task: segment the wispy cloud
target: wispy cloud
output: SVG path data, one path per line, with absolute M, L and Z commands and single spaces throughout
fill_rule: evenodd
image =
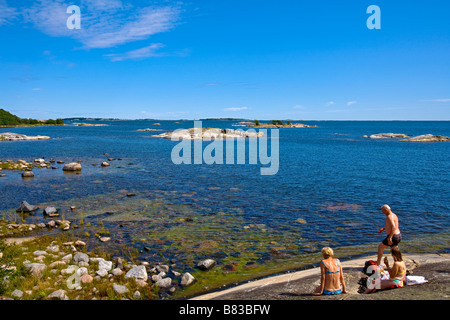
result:
M 28 82 L 37 80 L 39 79 L 31 75 L 24 75 L 26 76 L 18 77 L 10 77 L 9 79 L 13 81 L 17 81 L 25 83 Z
M 81 30 L 69 30 L 65 24 L 70 15 L 66 13 L 68 5 L 64 0 L 36 0 L 31 6 L 20 9 L 24 21 L 31 24 L 40 31 L 54 37 L 70 37 L 80 42 L 85 49 L 100 48 L 109 48 L 128 43 L 146 39 L 155 34 L 169 31 L 176 26 L 181 11 L 179 7 L 170 5 L 160 6 L 141 6 L 124 3 L 120 0 L 82 0 L 80 5 L 81 13 Z M 0 9 L 2 3 L 6 0 L 0 0 Z
M 160 43 L 156 43 L 150 45 L 146 47 L 120 54 L 109 54 L 104 56 L 111 58 L 111 62 L 112 61 L 137 60 L 146 58 L 151 57 L 163 56 L 164 54 L 159 53 L 156 51 L 164 47 L 164 45 Z
M 10 24 L 16 17 L 18 13 L 16 9 L 12 7 L 8 6 L 6 0 L 0 0 L 0 26 L 3 25 Z
M 353 105 L 357 103 L 357 101 L 349 101 L 348 103 L 347 101 L 347 106 L 349 106 Z
M 304 107 L 300 105 L 296 105 L 292 108 L 295 109 L 304 109 Z
M 450 99 L 431 99 L 429 100 L 420 100 L 423 102 L 450 102 Z
M 243 107 L 237 107 L 225 108 L 224 111 L 241 111 L 246 110 L 249 108 L 245 106 Z
M 331 106 L 335 104 L 335 102 L 334 101 L 330 101 L 326 103 L 326 106 Z

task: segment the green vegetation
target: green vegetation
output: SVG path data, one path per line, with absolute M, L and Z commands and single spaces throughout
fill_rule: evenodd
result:
M 254 125 L 256 126 L 260 126 L 260 122 L 258 120 L 254 120 Z
M 0 109 L 0 126 L 22 126 L 45 125 L 64 125 L 64 121 L 62 119 L 58 119 L 54 120 L 55 119 L 44 120 L 46 121 L 27 118 L 20 118 L 3 109 Z
M 272 123 L 274 125 L 284 125 L 284 123 L 280 120 L 272 120 L 271 124 Z

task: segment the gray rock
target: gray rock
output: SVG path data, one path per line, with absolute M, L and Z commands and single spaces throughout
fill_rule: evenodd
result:
M 381 133 L 377 134 L 374 134 L 369 136 L 370 139 L 381 139 L 398 138 L 409 138 L 409 135 L 404 134 L 388 133 Z
M 74 263 L 85 262 L 89 263 L 89 257 L 88 255 L 84 253 L 78 252 L 78 254 L 77 252 L 73 258 Z
M 96 274 L 100 276 L 100 277 L 104 277 L 108 275 L 108 271 L 105 270 L 105 269 L 101 269 L 97 271 Z
M 69 255 L 65 255 L 64 258 L 63 256 L 61 260 L 64 261 L 69 262 L 71 261 L 73 256 L 71 255 L 73 254 L 67 254 Z
M 113 265 L 112 261 L 106 261 L 103 259 L 98 261 L 98 267 L 99 271 L 101 269 L 107 270 L 105 271 L 110 271 L 112 269 L 112 265 Z
M 76 163 L 73 163 L 65 164 L 63 168 L 63 171 L 81 171 L 81 164 L 74 162 Z
M 15 297 L 19 299 L 22 298 L 23 294 L 24 293 L 20 290 L 16 289 L 11 293 L 11 296 Z
M 80 276 L 80 277 L 84 275 L 84 274 L 88 274 L 88 271 L 86 267 L 81 267 L 76 270 L 76 274 Z
M 25 178 L 30 178 L 34 177 L 34 173 L 31 171 L 26 171 L 22 173 L 22 177 Z
M 123 285 L 113 284 L 113 288 L 116 293 L 119 294 L 124 294 L 129 292 L 128 288 L 127 287 Z
M 112 270 L 112 274 L 115 276 L 119 276 L 123 274 L 123 272 L 120 268 L 116 268 Z
M 47 267 L 45 264 L 39 263 L 29 263 L 25 264 L 24 262 L 24 265 L 30 272 L 32 274 L 35 276 L 41 276 L 43 272 Z
M 33 205 L 30 205 L 28 202 L 24 201 L 23 201 L 20 206 L 16 211 L 17 212 L 32 212 L 38 209 L 38 207 Z
M 46 207 L 44 210 L 44 215 L 50 215 L 57 214 L 58 212 L 58 210 L 54 207 Z
M 34 251 L 33 254 L 34 256 L 38 256 L 47 255 L 47 252 L 46 251 L 38 250 L 36 251 Z
M 160 272 L 168 273 L 169 271 L 169 266 L 167 265 L 157 265 L 156 268 L 157 271 Z
M 186 287 L 194 283 L 195 279 L 190 273 L 186 272 L 182 277 L 181 281 L 181 285 L 185 287 Z
M 424 134 L 426 135 L 421 135 L 405 139 L 399 141 L 406 142 L 443 142 L 450 141 L 450 137 L 442 136 L 437 136 L 430 134 Z
M 197 265 L 198 268 L 203 271 L 207 271 L 211 269 L 216 265 L 216 261 L 211 259 L 207 259 L 200 261 Z
M 145 266 L 141 265 L 139 266 L 135 266 L 126 273 L 125 278 L 135 278 L 135 280 L 140 280 L 147 281 L 148 277 L 148 275 Z
M 156 285 L 160 287 L 161 288 L 167 288 L 171 287 L 172 283 L 172 279 L 170 278 L 161 278 L 163 279 L 159 279 L 156 283 Z
M 137 290 L 136 290 L 133 295 L 133 299 L 141 299 L 141 295 L 139 291 Z
M 50 245 L 45 249 L 48 251 L 53 252 L 51 253 L 55 253 L 59 252 L 59 246 L 57 245 L 52 244 Z
M 66 294 L 66 291 L 61 289 L 56 291 L 55 291 L 48 296 L 47 299 L 52 300 L 69 300 L 69 299 Z

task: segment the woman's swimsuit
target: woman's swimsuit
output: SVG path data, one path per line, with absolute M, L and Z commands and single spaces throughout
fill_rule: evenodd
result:
M 336 259 L 336 265 L 338 268 L 338 270 L 334 272 L 333 272 L 328 269 L 323 261 L 323 259 L 321 262 L 326 270 L 325 269 L 325 274 L 333 274 L 340 273 L 339 262 L 340 261 Z M 323 295 L 338 295 L 342 293 L 342 291 L 340 290 L 331 290 L 331 291 L 324 289 L 323 291 Z
M 391 278 L 389 279 L 395 283 L 395 284 L 390 287 L 390 288 L 394 289 L 395 288 L 400 288 L 404 286 L 403 282 L 404 281 L 396 278 Z M 402 271 L 397 273 L 397 277 L 402 274 L 406 273 L 406 269 Z

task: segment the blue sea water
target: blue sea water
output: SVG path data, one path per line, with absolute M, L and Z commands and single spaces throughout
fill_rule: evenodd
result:
M 122 241 L 136 245 L 139 240 L 155 249 L 158 243 L 167 242 L 156 250 L 171 257 L 171 243 L 184 241 L 167 231 L 179 232 L 181 223 L 185 231 L 180 237 L 186 237 L 196 244 L 205 240 L 216 241 L 221 255 L 227 255 L 226 247 L 244 242 L 241 251 L 252 251 L 256 259 L 269 259 L 272 246 L 283 247 L 290 257 L 313 251 L 319 252 L 321 246 L 331 244 L 334 248 L 374 243 L 383 238 L 375 232 L 385 224 L 380 208 L 384 204 L 389 204 L 398 215 L 405 242 L 426 234 L 448 233 L 450 208 L 450 143 L 407 143 L 393 139 L 373 140 L 362 136 L 384 132 L 403 133 L 413 135 L 430 134 L 450 136 L 450 122 L 386 121 L 307 121 L 302 123 L 318 125 L 313 128 L 279 129 L 279 172 L 272 176 L 260 175 L 260 164 L 222 165 L 174 165 L 171 160 L 171 150 L 178 142 L 151 137 L 156 134 L 181 128 L 193 128 L 193 121 L 167 121 L 135 120 L 131 121 L 90 121 L 86 122 L 109 124 L 102 127 L 79 127 L 72 125 L 17 128 L 1 128 L 0 132 L 12 132 L 30 135 L 49 135 L 51 140 L 37 141 L 0 142 L 0 160 L 31 160 L 42 157 L 71 162 L 81 160 L 82 173 L 78 175 L 65 173 L 61 170 L 35 169 L 34 179 L 22 179 L 19 172 L 7 172 L 5 177 L 0 178 L 0 214 L 6 215 L 15 210 L 24 199 L 32 204 L 54 204 L 66 208 L 75 203 L 80 211 L 85 204 L 84 218 L 95 217 L 104 207 L 116 214 L 127 212 L 130 221 L 107 219 L 107 226 L 122 236 Z M 212 121 L 203 121 L 203 127 L 236 128 L 232 126 L 236 121 Z M 192 217 L 204 224 L 203 228 L 180 219 L 187 216 Z M 110 157 L 116 158 L 109 168 L 101 168 L 100 163 Z M 78 213 L 67 210 L 66 217 L 79 219 Z M 161 129 L 156 132 L 137 131 L 146 128 Z M 136 193 L 136 197 L 123 196 L 128 192 Z M 151 208 L 147 202 L 160 204 Z M 257 237 L 251 232 L 259 232 Z

